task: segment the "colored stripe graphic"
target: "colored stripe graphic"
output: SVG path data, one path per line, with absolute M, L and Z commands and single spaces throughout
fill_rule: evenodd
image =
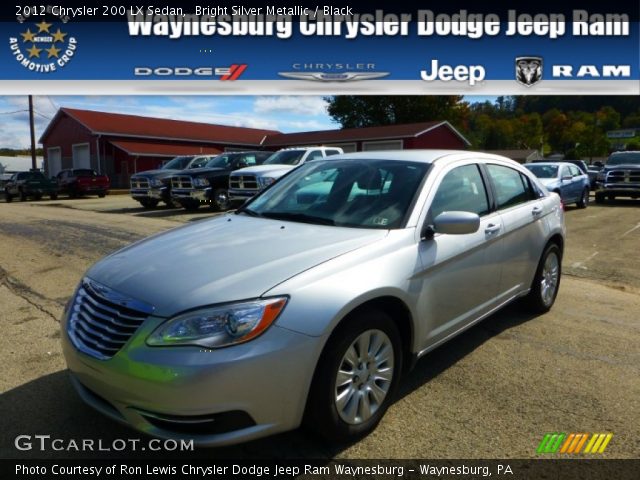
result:
M 235 80 L 246 70 L 247 66 L 246 64 L 233 64 L 229 69 L 229 74 L 225 75 L 220 79 L 222 80 Z
M 536 450 L 537 454 L 551 454 L 555 453 L 570 454 L 588 453 L 595 454 L 603 453 L 614 435 L 611 433 L 596 433 L 592 434 L 586 433 L 573 433 L 567 434 L 566 433 L 546 433 Z M 582 450 L 586 442 L 586 449 Z

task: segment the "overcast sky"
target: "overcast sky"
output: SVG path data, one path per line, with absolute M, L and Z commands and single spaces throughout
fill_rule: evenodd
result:
M 280 130 L 287 133 L 300 131 L 339 128 L 339 125 L 333 122 L 326 112 L 326 103 L 322 97 L 313 96 L 135 96 L 35 96 L 34 100 L 36 135 L 36 142 L 60 106 L 83 109 L 187 120 L 199 122 Z M 26 148 L 30 145 L 28 119 L 28 96 L 0 96 L 0 148 Z M 467 97 L 471 101 L 483 101 L 489 97 Z

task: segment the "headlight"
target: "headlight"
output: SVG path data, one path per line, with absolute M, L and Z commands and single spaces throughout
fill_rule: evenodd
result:
M 208 179 L 204 178 L 195 178 L 193 181 L 193 185 L 199 187 L 204 187 L 209 185 L 209 183 Z
M 275 182 L 276 179 L 272 177 L 259 177 L 258 179 L 259 185 L 260 183 L 261 188 L 265 188 Z
M 194 345 L 210 348 L 222 347 L 245 342 L 258 336 L 266 330 L 276 319 L 284 308 L 287 301 L 287 297 L 275 297 L 201 309 L 180 315 L 159 326 L 147 339 L 147 344 L 151 346 Z
M 151 179 L 150 180 L 150 186 L 155 187 L 161 187 L 163 184 L 162 180 L 155 178 Z

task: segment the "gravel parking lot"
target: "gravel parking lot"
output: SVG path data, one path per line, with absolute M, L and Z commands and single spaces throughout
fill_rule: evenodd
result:
M 504 310 L 423 358 L 402 384 L 400 396 L 374 434 L 356 444 L 339 448 L 327 445 L 299 431 L 235 447 L 196 451 L 194 455 L 209 458 L 535 458 L 535 450 L 545 432 L 614 432 L 614 437 L 603 456 L 607 458 L 636 458 L 640 449 L 640 293 L 640 201 L 620 201 L 611 204 L 590 206 L 586 211 L 570 207 L 566 215 L 568 231 L 563 278 L 557 303 L 550 313 L 537 317 L 521 314 L 515 305 Z M 1 458 L 60 457 L 62 452 L 17 452 L 13 439 L 20 434 L 45 434 L 64 439 L 91 439 L 140 438 L 140 434 L 107 420 L 82 403 L 68 382 L 59 342 L 59 319 L 64 305 L 84 271 L 95 261 L 128 243 L 186 222 L 203 221 L 215 214 L 206 208 L 194 213 L 165 209 L 145 211 L 127 196 L 0 204 L 0 297 L 1 313 L 0 360 L 3 366 L 0 381 L 0 408 L 3 418 L 0 447 Z M 96 451 L 93 456 L 103 458 L 109 454 Z M 75 457 L 91 455 L 68 453 Z M 137 451 L 136 456 L 151 454 Z

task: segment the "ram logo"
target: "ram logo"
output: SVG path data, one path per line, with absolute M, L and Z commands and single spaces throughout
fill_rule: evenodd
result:
M 631 65 L 604 65 L 600 66 L 592 65 L 582 65 L 575 69 L 572 65 L 553 65 L 552 70 L 553 77 L 575 78 L 588 77 L 631 77 Z
M 542 78 L 543 59 L 540 57 L 516 57 L 515 61 L 516 77 L 516 81 L 524 86 L 529 87 L 539 82 Z

